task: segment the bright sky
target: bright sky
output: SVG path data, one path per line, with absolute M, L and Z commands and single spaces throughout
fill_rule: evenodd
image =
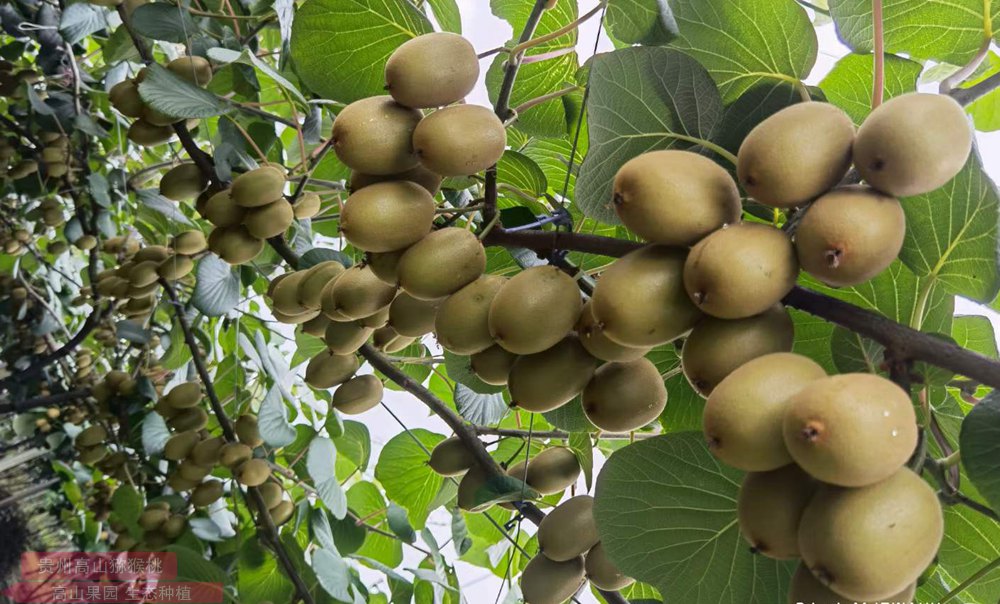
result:
M 502 45 L 513 36 L 510 25 L 492 15 L 487 0 L 458 0 L 462 12 L 464 34 L 480 52 Z M 457 561 L 456 568 L 467 601 L 473 604 L 486 604 L 507 593 L 501 580 L 488 571 Z M 386 402 L 408 427 L 422 427 L 449 435 L 450 431 L 438 417 L 429 415 L 425 408 L 408 395 L 387 391 Z M 837 40 L 832 23 L 818 29 L 820 45 L 816 65 L 806 81 L 810 84 L 817 84 L 834 65 L 838 59 L 850 51 Z M 384 409 L 378 407 L 362 416 L 372 433 L 373 443 L 372 466 L 383 444 L 399 432 L 399 426 Z M 985 162 L 987 170 L 995 182 L 1000 179 L 1000 133 L 978 133 L 980 152 L 992 161 Z M 598 31 L 598 20 L 594 18 L 580 27 L 578 51 L 581 63 L 591 56 L 595 37 Z M 986 314 L 993 323 L 996 331 L 1000 334 L 1000 314 L 960 298 L 956 303 L 957 314 Z M 430 517 L 428 525 L 442 544 L 450 538 L 450 515 L 439 510 Z M 471 103 L 490 105 L 482 79 L 480 84 L 468 99 Z M 404 567 L 415 568 L 421 557 L 414 550 L 404 547 Z M 580 0 L 579 13 L 583 14 L 597 4 L 596 0 Z M 603 36 L 598 47 L 600 52 L 613 50 L 612 44 Z M 587 590 L 580 599 L 581 604 L 590 604 L 598 602 Z M 375 580 L 380 574 L 363 570 L 361 575 L 370 582 Z M 445 555 L 453 560 L 454 550 L 450 544 L 444 548 Z M 490 59 L 484 59 L 481 71 L 484 76 L 490 63 Z M 581 479 L 576 493 L 585 492 Z M 530 524 L 525 522 L 523 530 L 534 531 Z M 603 460 L 598 459 L 596 464 L 599 468 Z

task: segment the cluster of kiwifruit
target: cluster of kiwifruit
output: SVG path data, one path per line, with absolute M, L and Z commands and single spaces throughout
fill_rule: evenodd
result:
M 95 467 L 107 474 L 123 480 L 128 476 L 128 456 L 122 451 L 114 451 L 109 447 L 107 442 L 109 437 L 107 430 L 103 424 L 95 422 L 78 433 L 74 441 L 74 447 L 77 452 L 77 459 L 81 464 Z
M 790 591 L 789 601 L 835 602 L 839 600 L 876 601 L 910 601 L 916 581 L 935 556 L 943 534 L 943 514 L 934 490 L 906 465 L 919 439 L 915 413 L 909 395 L 893 382 L 877 375 L 857 373 L 828 376 L 817 363 L 801 355 L 782 352 L 761 356 L 737 368 L 712 391 L 704 408 L 703 429 L 711 451 L 722 462 L 748 472 L 741 486 L 738 507 L 740 528 L 754 552 L 778 559 L 802 558 L 803 562 Z
M 63 225 L 66 221 L 63 204 L 57 199 L 53 197 L 48 197 L 40 201 L 37 206 L 25 213 L 25 219 L 40 222 L 45 226 L 54 228 Z M 62 253 L 54 251 L 50 247 L 49 252 L 55 255 Z M 64 246 L 63 242 L 52 242 L 61 244 Z
M 146 68 L 141 68 L 136 75 L 114 85 L 108 92 L 110 104 L 125 117 L 136 118 L 128 129 L 127 137 L 134 143 L 144 146 L 155 146 L 167 141 L 175 134 L 172 125 L 185 119 L 168 115 L 149 106 L 142 99 L 139 92 L 139 84 L 144 80 L 148 73 Z M 211 64 L 204 58 L 197 56 L 182 56 L 167 63 L 166 68 L 178 76 L 197 86 L 204 87 L 211 81 L 213 74 Z M 188 128 L 197 124 L 197 120 L 187 120 Z
M 31 231 L 21 228 L 15 228 L 13 229 L 4 229 L 0 230 L 0 244 L 4 254 L 13 256 L 25 254 L 28 250 L 28 245 L 32 242 L 33 238 Z
M 0 97 L 4 97 L 12 99 L 24 99 L 24 84 L 36 84 L 42 80 L 42 76 L 36 71 L 32 69 L 18 69 L 14 63 L 6 60 L 0 60 Z
M 108 519 L 111 513 L 111 498 L 114 492 L 114 489 L 110 481 L 100 480 L 91 484 L 85 502 L 87 507 L 93 514 L 95 520 L 102 522 Z
M 119 549 L 130 549 L 126 545 L 157 550 L 166 547 L 182 535 L 188 526 L 187 514 L 172 511 L 170 503 L 163 501 L 155 501 L 147 504 L 138 518 L 137 523 L 142 530 L 141 542 L 131 543 L 136 540 L 127 532 L 119 533 L 114 545 Z

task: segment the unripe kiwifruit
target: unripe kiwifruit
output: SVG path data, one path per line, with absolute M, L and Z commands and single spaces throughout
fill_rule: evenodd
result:
M 779 304 L 771 307 L 763 313 L 742 319 L 728 320 L 705 316 L 694 327 L 684 342 L 682 352 L 682 368 L 691 386 L 700 394 L 707 397 L 716 386 L 733 371 L 752 359 L 771 353 L 791 351 L 794 337 L 794 324 L 786 310 Z
M 167 247 L 160 245 L 150 245 L 136 251 L 132 259 L 136 262 L 152 261 L 159 262 L 165 259 L 170 255 L 170 251 Z
M 522 461 L 508 470 L 509 475 L 522 480 L 542 495 L 548 495 L 560 492 L 576 482 L 581 472 L 581 468 L 574 452 L 566 447 L 552 447 L 539 453 L 527 462 Z
M 273 481 L 268 481 L 258 487 L 260 493 L 268 510 L 274 509 L 282 500 L 284 491 L 278 483 Z
M 353 354 L 343 355 L 337 355 L 327 351 L 322 351 L 310 359 L 306 369 L 305 380 L 307 384 L 316 389 L 327 389 L 344 383 L 354 375 L 360 366 L 357 356 Z
M 318 214 L 321 208 L 321 199 L 317 193 L 313 192 L 307 192 L 299 196 L 293 207 L 293 212 L 295 219 L 303 220 L 311 218 Z
M 435 203 L 433 198 L 425 189 L 414 183 L 405 181 L 375 183 L 354 193 L 347 199 L 340 217 L 340 230 L 347 240 L 357 248 L 372 252 L 389 252 L 406 248 L 422 239 L 430 232 L 435 215 Z
M 404 291 L 400 291 L 389 306 L 389 325 L 400 335 L 411 337 L 420 337 L 434 330 L 434 320 L 442 300 L 422 300 L 416 298 Z
M 360 325 L 357 321 L 347 322 L 330 321 L 326 328 L 323 338 L 331 352 L 338 355 L 344 355 L 353 354 L 364 344 L 373 333 L 374 329 Z
M 169 127 L 172 125 L 182 120 L 179 117 L 160 111 L 147 104 L 144 108 L 141 119 L 155 126 L 162 127 Z
M 88 465 L 92 465 L 100 461 L 109 454 L 109 450 L 103 445 L 95 445 L 97 446 L 88 447 L 80 450 L 78 458 L 81 464 Z
M 824 283 L 836 287 L 853 286 L 864 282 L 878 275 L 896 259 L 902 247 L 906 231 L 906 219 L 901 205 L 896 198 L 884 195 L 868 187 L 858 185 L 838 188 L 823 195 L 810 205 L 795 231 L 795 249 L 802 268 Z
M 594 318 L 592 310 L 592 301 L 588 300 L 581 310 L 575 329 L 583 346 L 594 358 L 606 361 L 617 361 L 622 362 L 631 361 L 642 357 L 652 349 L 649 347 L 640 347 L 624 346 L 613 341 L 605 335 L 603 326 Z
M 332 396 L 331 407 L 348 415 L 354 415 L 362 413 L 374 407 L 382 400 L 384 388 L 382 382 L 374 375 L 369 374 L 353 377 L 338 387 Z
M 872 111 L 859 128 L 854 145 L 854 162 L 866 183 L 883 192 L 897 197 L 919 195 L 939 188 L 953 178 L 965 165 L 971 150 L 973 139 L 973 130 L 963 107 L 948 95 L 921 93 L 915 92 L 898 96 L 888 100 Z
M 668 342 L 686 333 L 700 317 L 700 313 L 689 300 L 683 288 L 683 267 L 686 254 L 684 250 L 666 246 L 652 245 L 633 251 L 617 260 L 603 272 L 594 291 L 591 306 L 594 318 L 608 338 L 621 345 L 636 347 L 654 346 Z
M 317 311 L 316 312 L 316 316 L 309 320 L 302 323 L 302 333 L 304 333 L 321 339 L 324 337 L 327 326 L 332 322 L 328 318 Z
M 207 424 L 208 416 L 205 410 L 201 408 L 195 407 L 180 410 L 168 420 L 168 425 L 176 431 L 199 430 L 203 429 Z
M 208 182 L 207 178 L 197 165 L 192 162 L 184 162 L 167 171 L 160 180 L 159 189 L 161 195 L 176 201 L 182 201 L 195 198 L 206 189 Z
M 409 170 L 395 174 L 381 175 L 366 174 L 361 172 L 352 171 L 349 181 L 349 189 L 353 193 L 373 184 L 388 181 L 408 181 L 416 183 L 428 191 L 432 196 L 437 194 L 440 189 L 442 177 L 421 165 L 417 166 Z
M 860 487 L 885 479 L 906 463 L 916 447 L 919 435 L 913 404 L 905 391 L 890 380 L 872 374 L 852 373 L 821 378 L 806 385 L 789 400 L 783 422 L 784 442 L 793 460 L 813 476 L 827 483 L 850 487 Z
M 263 440 L 259 433 L 257 416 L 249 413 L 240 416 L 234 423 L 234 430 L 240 442 L 252 448 L 258 447 L 263 444 Z
M 575 280 L 554 266 L 548 265 L 528 268 L 507 281 L 495 295 L 491 303 L 488 320 L 491 336 L 501 347 L 515 354 L 532 354 L 548 349 L 564 338 L 574 326 L 582 307 L 580 293 Z
M 398 263 L 406 249 L 391 252 L 377 253 L 367 253 L 365 257 L 365 262 L 379 279 L 390 285 L 397 286 L 399 282 L 398 277 Z
M 251 448 L 247 445 L 243 443 L 228 443 L 220 449 L 220 463 L 228 468 L 232 469 L 238 466 L 244 462 L 252 458 L 253 453 Z
M 242 222 L 247 210 L 237 204 L 232 200 L 230 188 L 218 192 L 211 196 L 205 204 L 203 216 L 216 227 L 226 227 L 238 225 Z
M 144 288 L 156 282 L 158 276 L 157 274 L 158 262 L 150 260 L 136 263 L 128 273 L 128 279 L 131 286 L 138 288 Z
M 208 238 L 209 249 L 215 253 L 226 262 L 232 265 L 242 264 L 256 258 L 263 250 L 265 241 L 250 234 L 243 225 L 215 228 Z
M 295 509 L 292 501 L 288 500 L 282 500 L 274 508 L 269 510 L 270 517 L 276 526 L 280 526 L 290 519 Z
M 201 401 L 202 397 L 201 383 L 196 381 L 191 381 L 179 384 L 173 387 L 164 397 L 168 405 L 176 409 L 184 409 L 196 406 Z
M 561 503 L 544 517 L 538 527 L 537 538 L 540 552 L 553 561 L 566 561 L 584 554 L 600 541 L 593 512 L 594 498 L 588 495 L 579 495 Z
M 232 200 L 238 205 L 247 208 L 252 208 L 267 205 L 282 197 L 285 183 L 285 176 L 281 169 L 271 166 L 263 166 L 237 176 L 233 181 L 231 189 Z
M 189 456 L 192 461 L 200 466 L 211 467 L 218 463 L 221 449 L 226 443 L 222 437 L 217 436 L 203 440 L 194 446 Z
M 147 509 L 142 512 L 138 519 L 139 526 L 145 531 L 154 531 L 160 527 L 171 516 L 168 510 L 158 509 Z
M 344 267 L 339 261 L 331 260 L 318 263 L 306 271 L 302 281 L 298 282 L 297 295 L 299 304 L 308 309 L 320 309 L 322 300 L 322 293 L 327 284 L 337 276 L 344 272 Z
M 422 118 L 421 112 L 398 104 L 389 96 L 376 96 L 355 101 L 340 111 L 333 124 L 332 136 L 335 154 L 345 164 L 354 170 L 368 174 L 385 175 L 406 171 L 416 166 L 419 160 L 413 150 L 413 132 Z
M 800 564 L 792 578 L 788 591 L 787 604 L 797 604 L 801 602 L 808 602 L 812 604 L 840 604 L 849 599 L 829 589 L 821 583 L 804 564 Z M 882 600 L 886 602 L 913 603 L 916 589 L 915 582 L 897 594 Z
M 444 476 L 458 476 L 463 474 L 476 464 L 476 459 L 466 445 L 457 437 L 451 437 L 441 442 L 433 449 L 428 464 L 438 474 Z
M 168 541 L 174 541 L 182 534 L 187 527 L 187 518 L 180 514 L 172 514 L 161 526 L 159 530 Z
M 457 354 L 466 355 L 480 352 L 493 345 L 494 341 L 489 329 L 489 311 L 492 301 L 507 279 L 499 275 L 485 274 L 447 297 L 441 304 L 434 318 L 434 329 L 439 343 L 446 349 Z
M 506 146 L 506 129 L 492 109 L 477 105 L 464 104 L 447 107 L 439 110 L 422 119 L 413 132 L 413 148 L 422 165 L 433 172 L 446 176 L 463 176 L 476 174 L 495 164 L 501 158 Z
M 156 272 L 158 276 L 168 281 L 175 281 L 184 277 L 190 273 L 194 268 L 194 262 L 189 256 L 181 255 L 173 255 L 160 263 L 157 267 Z
M 138 118 L 142 115 L 144 104 L 139 94 L 137 85 L 133 80 L 128 79 L 114 85 L 108 92 L 109 99 L 114 108 L 127 117 Z
M 400 286 L 416 299 L 432 300 L 448 296 L 481 276 L 485 269 L 486 261 L 485 250 L 475 235 L 463 228 L 449 227 L 434 231 L 406 250 L 400 258 L 397 269 Z
M 200 437 L 197 432 L 191 431 L 186 431 L 175 434 L 165 442 L 163 456 L 169 460 L 180 461 L 188 456 L 199 441 Z
M 108 435 L 104 427 L 99 424 L 94 424 L 83 430 L 78 434 L 75 440 L 75 445 L 79 447 L 89 447 L 101 444 L 107 439 Z
M 381 280 L 365 265 L 355 265 L 345 270 L 324 294 L 323 311 L 330 319 L 338 320 L 328 311 L 333 311 L 350 320 L 360 319 L 371 315 L 388 306 L 396 295 L 396 288 L 387 284 Z
M 594 586 L 600 589 L 614 591 L 623 589 L 634 583 L 634 579 L 624 575 L 608 557 L 602 543 L 598 543 L 586 554 L 585 568 L 586 576 Z
M 197 56 L 184 56 L 173 60 L 166 64 L 166 68 L 181 77 L 198 86 L 203 87 L 207 86 L 211 81 L 213 76 L 211 64 L 204 58 Z
M 819 484 L 794 463 L 781 468 L 766 472 L 751 472 L 746 474 L 740 487 L 737 508 L 741 533 L 753 551 L 774 559 L 794 559 L 799 557 L 798 534 L 802 514 Z
M 197 487 L 200 481 L 191 481 L 183 477 L 177 472 L 173 472 L 168 478 L 167 483 L 171 488 L 178 492 L 189 491 Z
M 562 604 L 571 598 L 580 588 L 585 580 L 585 564 L 582 556 L 578 556 L 566 561 L 558 562 L 552 560 L 540 554 L 532 558 L 523 571 L 520 580 L 520 586 L 525 604 Z
M 211 472 L 211 468 L 202 466 L 188 458 L 182 461 L 179 465 L 176 471 L 185 479 L 195 482 L 201 481 L 203 479 Z
M 713 455 L 728 465 L 747 471 L 759 472 L 773 470 L 793 462 L 782 437 L 783 419 L 791 397 L 808 384 L 826 376 L 824 369 L 806 356 L 783 352 L 765 355 L 749 361 L 729 374 L 712 392 L 706 401 L 703 417 L 704 434 Z
M 478 378 L 489 385 L 502 385 L 507 384 L 511 369 L 518 356 L 497 345 L 493 345 L 480 352 L 472 354 L 470 358 L 470 366 Z
M 488 480 L 488 476 L 485 470 L 479 464 L 473 464 L 459 481 L 457 492 L 457 503 L 459 508 L 468 512 L 478 513 L 490 508 L 493 504 L 489 502 L 484 503 L 480 501 L 480 494 Z
M 792 243 L 784 232 L 769 225 L 744 222 L 718 230 L 702 240 L 692 248 L 685 263 L 683 277 L 685 289 L 693 302 L 705 313 L 724 319 L 738 319 L 760 314 L 778 302 L 793 288 L 798 275 L 799 266 Z
M 282 275 L 281 279 L 273 283 L 268 294 L 271 298 L 273 309 L 283 315 L 293 317 L 306 313 L 311 309 L 301 304 L 300 299 L 300 286 L 309 273 L 306 269 L 299 271 L 293 271 Z
M 583 409 L 590 422 L 604 431 L 626 432 L 638 429 L 657 419 L 667 404 L 667 391 L 659 371 L 649 359 L 641 358 L 628 362 L 610 362 L 597 369 L 592 380 L 587 384 L 582 396 Z
M 533 412 L 544 412 L 553 410 L 569 402 L 587 386 L 597 365 L 597 360 L 592 357 L 580 343 L 575 335 L 571 334 L 542 352 L 520 356 L 512 365 L 508 378 L 508 386 L 513 404 L 522 409 Z
M 414 342 L 416 338 L 399 335 L 395 330 L 388 326 L 375 329 L 372 335 L 373 346 L 380 351 L 391 354 L 402 350 Z
M 289 227 L 294 219 L 294 213 L 291 205 L 282 196 L 274 201 L 264 206 L 250 208 L 244 217 L 243 223 L 249 233 L 255 237 L 265 239 L 283 234 Z
M 403 43 L 390 56 L 385 67 L 385 77 L 386 89 L 398 103 L 408 107 L 421 108 L 440 107 L 463 99 L 474 87 L 479 75 L 479 61 L 474 47 L 461 35 L 448 32 L 435 32 L 415 37 Z
M 234 473 L 237 481 L 246 486 L 251 487 L 258 486 L 267 481 L 271 474 L 271 470 L 267 460 L 258 458 L 246 461 L 239 466 Z
M 708 158 L 692 152 L 675 150 L 660 150 L 642 154 L 626 162 L 617 172 L 614 179 L 613 200 L 615 211 L 626 227 L 647 241 L 666 245 L 689 246 L 726 224 L 738 222 L 742 211 L 739 189 L 726 170 Z
M 222 497 L 223 493 L 223 485 L 221 481 L 213 479 L 200 484 L 193 491 L 190 498 L 191 504 L 196 507 L 207 507 Z
M 806 102 L 793 105 L 779 111 L 758 124 L 745 138 L 738 152 L 737 171 L 739 182 L 752 197 L 763 204 L 781 208 L 789 208 L 801 205 L 831 188 L 842 179 L 850 166 L 855 133 L 852 121 L 845 112 L 832 104 L 819 102 Z

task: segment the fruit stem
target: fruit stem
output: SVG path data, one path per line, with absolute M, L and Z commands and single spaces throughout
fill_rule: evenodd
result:
M 979 49 L 969 62 L 960 68 L 955 72 L 942 80 L 939 86 L 939 93 L 944 94 L 948 94 L 976 71 L 982 62 L 988 55 L 992 40 L 990 35 L 986 35 Z
M 608 0 L 602 0 L 592 9 L 574 21 L 561 28 L 547 34 L 520 43 L 510 50 L 511 55 L 517 55 L 531 48 L 562 36 L 575 30 L 582 24 L 604 9 Z
M 573 85 L 526 101 L 512 110 L 514 115 L 508 123 L 515 121 L 522 113 L 531 108 L 550 100 L 564 96 L 583 89 L 581 86 Z
M 871 106 L 873 110 L 882 103 L 884 94 L 884 29 L 882 0 L 872 0 L 872 14 L 874 34 L 874 76 L 872 100 Z
M 953 467 L 959 464 L 961 460 L 961 450 L 957 450 L 946 457 L 938 460 L 938 463 L 944 468 L 948 468 Z

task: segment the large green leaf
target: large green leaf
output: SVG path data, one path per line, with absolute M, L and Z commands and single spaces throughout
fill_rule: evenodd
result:
M 885 50 L 892 53 L 909 55 L 916 58 L 949 62 L 958 65 L 965 64 L 977 51 L 983 41 L 984 5 L 983 0 L 937 0 L 931 3 L 924 0 L 883 0 L 883 15 Z M 873 47 L 872 0 L 829 0 L 830 13 L 836 25 L 839 38 L 856 52 L 871 52 Z
M 267 601 L 278 602 L 288 602 L 292 600 L 295 590 L 294 586 L 284 573 L 273 555 L 262 547 L 257 539 L 253 538 L 244 539 L 239 551 L 237 582 L 240 600 L 245 601 L 263 602 Z
M 240 281 L 238 269 L 234 268 L 214 254 L 210 253 L 199 260 L 195 273 L 196 277 L 196 284 L 191 300 L 192 305 L 207 316 L 219 316 L 227 313 L 238 304 L 240 295 Z
M 609 33 L 614 39 L 623 44 L 663 45 L 669 43 L 677 33 L 677 25 L 668 4 L 663 0 L 609 0 L 605 17 L 605 23 Z
M 588 105 L 590 149 L 580 170 L 577 203 L 587 216 L 612 224 L 619 222 L 611 205 L 611 189 L 615 173 L 628 160 L 648 151 L 678 147 L 687 148 L 692 146 L 691 138 L 708 139 L 722 114 L 722 104 L 714 84 L 706 71 L 695 61 L 685 54 L 667 48 L 635 47 L 600 55 L 594 59 L 590 77 L 591 89 Z
M 998 348 L 996 336 L 991 320 L 984 316 L 971 315 L 967 316 L 956 316 L 953 321 L 952 330 L 952 336 L 958 344 L 964 348 L 974 351 L 994 359 L 998 358 Z
M 346 103 L 383 93 L 385 64 L 389 56 L 399 45 L 412 38 L 432 31 L 431 25 L 425 16 L 406 0 L 308 0 L 298 9 L 292 29 L 291 48 L 297 71 L 303 82 L 321 97 Z
M 800 80 L 808 75 L 816 59 L 818 44 L 815 31 L 804 8 L 793 0 L 668 0 L 681 33 L 674 45 L 687 52 L 705 66 L 717 82 L 724 101 L 728 103 L 738 98 L 745 91 L 759 83 L 776 80 Z
M 388 530 L 384 514 L 380 515 L 377 513 L 384 511 L 387 504 L 379 488 L 371 482 L 362 481 L 354 484 L 347 490 L 347 497 L 349 508 L 355 512 L 359 518 L 369 518 L 365 524 Z M 401 541 L 369 531 L 362 546 L 357 550 L 356 555 L 367 557 L 393 568 L 399 565 L 403 558 Z
M 801 101 L 801 96 L 794 86 L 786 82 L 762 82 L 745 91 L 740 98 L 727 106 L 721 122 L 715 130 L 714 141 L 732 153 L 737 153 L 744 139 L 755 126 L 778 111 Z
M 627 575 L 655 586 L 673 602 L 689 604 L 772 604 L 783 601 L 785 588 L 794 569 L 794 563 L 776 561 L 751 553 L 739 532 L 736 516 L 736 499 L 742 473 L 721 465 L 708 451 L 701 433 L 688 432 L 660 436 L 635 443 L 612 454 L 598 477 L 594 512 L 602 542 L 609 557 Z
M 230 105 L 212 93 L 193 84 L 170 71 L 156 64 L 152 64 L 147 67 L 147 75 L 138 88 L 143 101 L 154 109 L 167 115 L 179 118 L 205 118 L 224 114 L 231 110 Z
M 343 519 L 347 513 L 347 499 L 335 472 L 335 462 L 337 455 L 337 451 L 333 441 L 324 437 L 316 437 L 310 444 L 307 459 L 307 467 L 310 476 L 313 480 L 319 496 L 336 519 Z
M 971 480 L 996 510 L 1000 510 L 1000 402 L 1000 393 L 993 392 L 975 406 L 967 416 L 962 424 L 960 440 L 962 455 L 962 463 Z
M 436 20 L 443 30 L 461 34 L 462 32 L 461 14 L 456 0 L 427 0 L 427 4 L 431 9 Z
M 907 232 L 900 258 L 917 274 L 938 283 L 947 291 L 985 303 L 992 301 L 1000 290 L 1000 277 L 998 225 L 1000 202 L 996 187 L 983 170 L 978 156 L 974 153 L 956 177 L 942 187 L 923 195 L 902 199 L 907 221 Z
M 430 511 L 429 506 L 441 486 L 443 478 L 432 470 L 427 463 L 428 455 L 425 450 L 429 451 L 446 438 L 424 429 L 415 429 L 397 435 L 388 441 L 382 450 L 375 468 L 375 476 L 385 489 L 386 496 L 406 508 L 412 523 L 417 529 L 422 528 Z
M 185 43 L 193 36 L 197 34 L 199 30 L 193 18 L 182 6 L 177 6 L 166 3 L 149 3 L 138 6 L 132 13 L 129 19 L 131 27 L 139 34 L 153 39 L 179 43 Z M 120 26 L 119 30 L 126 29 Z
M 871 98 L 874 79 L 874 54 L 849 54 L 840 59 L 819 85 L 830 102 L 844 110 L 856 124 L 860 124 L 871 111 Z M 916 90 L 917 82 L 923 67 L 920 63 L 893 55 L 885 55 L 884 86 L 884 94 L 886 99 Z

